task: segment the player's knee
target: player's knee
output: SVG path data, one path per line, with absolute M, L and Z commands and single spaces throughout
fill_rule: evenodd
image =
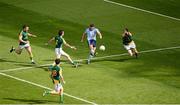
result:
M 30 57 L 33 58 L 33 54 L 31 53 L 30 52 Z
M 61 88 L 59 92 L 59 95 L 62 95 L 63 93 L 63 88 Z
M 21 51 L 16 51 L 16 52 L 19 56 L 21 53 Z
M 70 57 L 67 53 L 66 57 L 69 59 L 70 59 Z
M 133 54 L 131 50 L 132 49 L 128 50 L 129 55 L 132 56 L 133 56 Z

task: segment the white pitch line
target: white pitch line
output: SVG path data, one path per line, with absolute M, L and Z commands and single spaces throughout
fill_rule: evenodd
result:
M 167 50 L 174 49 L 180 49 L 180 46 L 174 46 L 176 47 L 172 47 L 162 48 L 149 50 L 140 51 L 139 53 L 147 53 L 154 52 Z M 124 53 L 120 54 L 112 55 L 100 57 L 91 58 L 95 60 L 98 59 L 102 59 L 106 58 L 117 57 L 121 56 L 128 55 L 128 53 Z M 82 59 L 80 60 L 76 60 L 79 61 L 88 60 L 86 59 Z
M 175 46 L 173 47 L 169 47 L 156 49 L 148 50 L 141 51 L 138 53 L 146 53 L 155 52 L 167 50 L 174 49 L 179 49 L 180 47 L 180 46 Z M 49 64 L 44 64 L 46 65 L 42 65 L 31 67 L 27 67 L 17 68 L 4 70 L 0 70 L 0 73 L 3 72 L 17 71 L 26 69 L 27 70 L 28 69 L 41 67 L 51 65 Z M 121 53 L 123 54 L 118 54 L 106 56 L 91 58 L 94 60 L 108 58 L 114 57 L 118 57 L 128 55 L 128 53 Z M 77 61 L 84 61 L 88 59 L 80 59 L 78 60 L 74 60 Z
M 24 67 L 11 69 L 4 70 L 0 70 L 0 72 L 4 72 L 17 71 L 26 69 L 27 71 L 27 69 L 36 68 L 47 66 L 51 65 L 49 64 L 45 64 L 43 65 L 36 66 L 28 67 Z
M 4 75 L 3 76 L 11 78 L 19 81 L 33 85 L 44 89 L 52 90 L 54 90 L 48 87 L 46 87 L 42 85 L 32 82 L 26 80 L 13 76 L 3 73 L 0 73 L 0 75 Z M 97 105 L 96 103 L 83 99 L 69 94 L 65 93 L 63 94 L 65 95 L 75 99 L 80 100 L 80 101 L 88 103 L 88 104 Z
M 150 11 L 139 8 L 127 5 L 119 3 L 112 1 L 108 0 L 104 0 L 104 2 L 105 2 L 118 5 L 121 6 L 133 9 L 144 12 L 149 13 L 154 15 L 158 15 L 159 16 L 164 17 L 178 21 L 180 21 L 180 19 L 178 18 L 174 18 L 176 17 L 169 16 L 162 14 Z

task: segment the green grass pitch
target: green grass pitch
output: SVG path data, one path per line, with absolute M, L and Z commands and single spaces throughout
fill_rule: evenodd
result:
M 51 64 L 55 58 L 54 49 L 54 45 L 47 46 L 43 45 L 53 36 L 57 34 L 57 30 L 61 29 L 65 29 L 65 38 L 67 42 L 77 47 L 77 52 L 67 48 L 63 48 L 74 60 L 86 59 L 88 55 L 87 43 L 81 43 L 80 40 L 82 34 L 87 26 L 91 23 L 94 23 L 98 29 L 99 28 L 103 35 L 103 40 L 98 40 L 98 46 L 103 43 L 106 47 L 106 52 L 99 51 L 97 57 L 101 57 L 126 53 L 121 43 L 121 34 L 124 27 L 128 27 L 134 35 L 134 39 L 137 45 L 138 51 L 143 51 L 180 46 L 180 21 L 163 17 L 105 2 L 102 0 L 0 0 L 0 104 L 54 104 L 58 103 L 58 97 L 54 96 L 50 96 L 42 97 L 42 93 L 45 89 L 32 84 L 2 75 L 4 73 L 13 77 L 53 89 L 53 85 L 49 77 L 46 66 L 37 67 L 29 63 L 29 59 L 27 53 L 23 51 L 22 55 L 10 54 L 9 51 L 12 45 L 18 47 L 18 34 L 23 24 L 28 24 L 30 27 L 30 31 L 38 36 L 37 38 L 30 38 L 35 60 L 38 65 Z M 176 48 L 172 49 L 145 53 L 141 53 L 139 58 L 137 60 L 126 55 L 93 60 L 90 65 L 85 64 L 84 60 L 79 68 L 74 68 L 69 64 L 64 61 L 62 65 L 63 69 L 64 77 L 67 83 L 64 85 L 65 93 L 69 94 L 76 97 L 74 98 L 65 95 L 65 104 L 88 104 L 88 102 L 92 102 L 98 104 L 180 104 L 180 49 Z M 180 18 L 179 0 L 112 0 L 115 2 L 124 4 L 151 11 L 178 18 Z M 16 68 L 23 68 L 25 69 L 13 71 Z M 77 97 L 86 100 L 87 102 L 75 98 Z M 2 72 L 6 70 L 12 70 L 12 71 Z

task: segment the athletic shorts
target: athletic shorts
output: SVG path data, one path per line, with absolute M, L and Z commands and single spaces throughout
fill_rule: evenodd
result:
M 128 50 L 136 48 L 136 46 L 134 42 L 132 42 L 128 45 L 124 45 L 124 47 L 127 51 Z
M 31 46 L 29 45 L 31 44 L 27 43 L 24 45 L 19 45 L 19 48 L 22 49 L 29 47 Z
M 88 45 L 93 45 L 93 47 L 96 47 L 96 40 L 92 39 L 90 40 L 88 40 Z
M 55 84 L 55 91 L 58 92 L 63 88 L 61 84 L 62 83 L 57 83 L 59 84 Z
M 59 58 L 62 56 L 60 55 L 67 56 L 69 55 L 63 51 L 62 48 L 55 48 L 56 59 L 57 58 L 61 59 Z

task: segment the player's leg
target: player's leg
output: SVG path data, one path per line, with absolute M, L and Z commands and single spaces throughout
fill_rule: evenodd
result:
M 95 57 L 97 55 L 96 48 L 96 40 L 93 40 L 93 44 L 92 42 L 93 45 L 94 55 Z
M 133 56 L 133 53 L 131 49 L 129 49 L 128 52 L 130 56 Z
M 53 95 L 59 95 L 60 97 L 59 96 L 60 100 L 60 103 L 63 103 L 64 97 L 63 91 L 64 91 L 62 86 L 59 82 L 58 84 L 54 84 L 55 88 L 55 90 L 49 91 L 45 91 L 43 94 L 43 96 L 50 94 Z
M 95 52 L 94 51 L 93 45 L 90 44 L 89 47 L 90 51 L 87 62 L 89 65 L 90 63 L 91 58 L 93 58 Z
M 16 50 L 15 49 L 15 48 L 12 46 L 10 50 L 10 54 L 11 53 Z
M 25 48 L 27 51 L 30 57 L 31 63 L 34 64 L 35 64 L 33 57 L 32 50 L 31 46 L 27 44 L 25 47 Z
M 59 91 L 59 93 L 60 103 L 63 103 L 64 101 L 64 92 L 63 94 L 64 91 L 63 86 L 62 88 L 62 84 L 61 87 Z
M 91 44 L 89 45 L 90 53 L 93 57 L 95 52 L 93 45 Z
M 136 46 L 134 42 L 132 42 L 130 46 L 133 52 L 133 53 L 136 57 L 137 59 L 138 55 L 138 52 L 136 48 Z
M 60 59 L 61 57 L 60 48 L 55 48 L 55 51 L 56 59 Z M 54 65 L 57 63 L 53 62 L 53 66 Z
M 51 95 L 59 95 L 59 91 L 58 92 L 59 88 L 61 85 L 58 80 L 51 79 L 53 80 L 53 84 L 54 84 L 54 90 L 51 90 L 51 91 L 44 91 L 43 96 L 48 95 L 48 94 L 51 94 Z M 59 84 L 60 84 L 60 85 Z
M 138 52 L 136 48 L 133 48 L 133 51 L 136 58 L 138 58 Z
M 128 52 L 130 56 L 133 56 L 133 53 L 129 45 L 124 45 L 124 47 Z
M 90 40 L 89 39 L 88 44 L 90 51 L 90 55 L 94 56 L 95 52 L 95 47 L 94 49 L 95 44 L 94 40 Z
M 23 49 L 22 49 L 18 47 L 19 48 L 15 49 L 15 52 L 20 55 L 21 54 Z
M 55 48 L 55 51 L 56 59 L 60 59 L 61 57 L 60 48 Z
M 74 62 L 69 55 L 70 54 L 68 54 L 61 49 L 60 50 L 61 55 L 66 57 L 70 62 L 72 64 L 77 67 L 78 66 L 77 63 Z
M 15 48 L 12 46 L 11 50 L 10 48 L 10 52 L 11 54 L 14 50 L 15 52 L 16 53 L 20 55 L 24 47 L 22 46 L 17 47 L 19 48 Z
M 96 48 L 94 48 L 93 41 L 94 40 L 88 40 L 88 44 L 90 51 L 87 62 L 87 64 L 90 64 L 91 57 L 92 59 L 94 57 Z

